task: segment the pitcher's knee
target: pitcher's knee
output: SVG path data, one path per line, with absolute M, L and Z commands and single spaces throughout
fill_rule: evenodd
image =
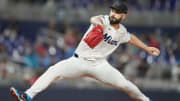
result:
M 53 64 L 55 65 L 50 66 L 47 71 L 57 72 L 58 70 L 58 68 L 61 68 L 56 65 L 58 64 Z
M 123 81 L 119 82 L 118 83 L 117 87 L 122 90 L 128 90 L 129 86 L 129 81 L 124 81 L 122 82 Z
M 47 70 L 46 72 L 54 72 L 55 71 L 55 67 L 54 66 L 50 66 Z
M 50 66 L 45 73 L 52 76 L 59 78 L 61 75 L 61 74 L 57 68 L 59 68 L 54 65 L 52 66 Z

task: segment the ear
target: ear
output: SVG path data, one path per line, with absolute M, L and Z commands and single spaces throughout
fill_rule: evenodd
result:
M 127 14 L 123 14 L 122 17 L 123 20 L 126 18 Z

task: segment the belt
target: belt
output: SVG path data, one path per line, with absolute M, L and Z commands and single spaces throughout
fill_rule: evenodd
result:
M 82 57 L 81 58 L 83 58 L 85 60 L 91 61 L 95 61 L 97 59 L 92 58 L 88 58 Z M 76 58 L 79 58 L 81 57 L 77 54 L 78 53 L 74 53 L 74 55 L 72 55 Z
M 79 55 L 76 53 L 74 53 L 74 57 L 79 58 Z

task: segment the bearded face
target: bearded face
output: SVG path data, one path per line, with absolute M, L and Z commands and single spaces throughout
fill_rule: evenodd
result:
M 122 20 L 122 18 L 119 18 L 119 19 L 114 16 L 109 16 L 109 20 L 111 25 L 114 24 L 119 24 Z
M 126 14 L 121 12 L 122 11 L 119 11 L 115 9 L 111 9 L 109 16 L 109 20 L 111 25 L 113 24 L 117 24 L 121 23 L 122 20 L 125 19 Z

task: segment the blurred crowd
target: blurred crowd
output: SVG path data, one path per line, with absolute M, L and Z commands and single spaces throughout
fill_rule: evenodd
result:
M 145 32 L 141 34 L 137 34 L 142 41 L 150 46 L 160 49 L 161 53 L 158 57 L 153 56 L 144 51 L 140 49 L 135 48 L 129 45 L 126 45 L 118 50 L 121 51 L 114 54 L 113 54 L 115 58 L 114 60 L 119 60 L 118 62 L 114 63 L 115 65 L 115 67 L 119 67 L 119 70 L 125 74 L 128 77 L 133 80 L 137 78 L 137 77 L 144 78 L 155 79 L 168 80 L 177 81 L 179 80 L 180 72 L 180 60 L 179 62 L 180 56 L 180 50 L 179 46 L 180 32 L 173 36 L 169 33 L 154 31 L 155 32 Z
M 47 25 L 40 27 L 35 35 L 35 39 L 31 40 L 25 35 L 18 34 L 21 28 L 16 19 L 17 18 L 12 18 L 9 22 L 7 26 L 3 29 L 0 35 L 0 78 L 3 80 L 8 80 L 12 81 L 16 80 L 22 82 L 26 84 L 31 84 L 50 66 L 56 63 L 73 55 L 75 49 L 80 41 L 83 34 L 78 27 L 74 27 L 69 24 L 64 24 L 64 30 L 59 30 L 55 21 L 49 21 Z M 169 33 L 165 33 L 158 30 L 157 31 L 145 32 L 141 34 L 136 35 L 147 44 L 151 46 L 159 48 L 161 52 L 160 56 L 154 57 L 150 55 L 144 51 L 126 44 L 121 45 L 108 59 L 109 62 L 121 72 L 125 74 L 129 79 L 134 80 L 137 78 L 163 79 L 178 81 L 180 74 L 180 42 L 180 32 L 178 32 L 173 36 Z
M 84 33 L 88 26 L 87 25 L 88 19 L 95 10 L 100 10 L 95 7 L 103 8 L 100 14 L 104 13 L 105 8 L 109 7 L 114 0 L 0 0 L 0 11 L 3 17 L 0 16 L 0 85 L 4 83 L 7 84 L 17 83 L 18 84 L 33 84 L 36 79 L 50 66 L 56 63 L 73 55 L 74 52 Z M 165 80 L 178 82 L 180 79 L 180 34 L 179 30 L 173 33 L 170 32 L 157 27 L 155 30 L 146 30 L 143 26 L 138 29 L 144 32 L 135 34 L 148 45 L 159 48 L 161 52 L 160 56 L 154 57 L 150 55 L 144 51 L 129 45 L 125 44 L 121 45 L 108 59 L 111 64 L 126 76 L 126 77 L 135 82 L 137 78 L 148 79 L 152 79 Z M 131 13 L 130 15 L 134 20 L 129 19 L 131 23 L 127 23 L 130 25 L 134 25 L 136 19 L 139 25 L 142 21 L 145 25 L 150 26 L 154 26 L 157 24 L 151 22 L 155 22 L 160 23 L 161 18 L 159 20 L 148 17 L 151 11 L 156 13 L 152 13 L 155 18 L 157 16 L 156 11 L 161 13 L 159 14 L 162 19 L 162 26 L 166 26 L 172 25 L 168 22 L 176 22 L 175 25 L 179 26 L 178 20 L 178 16 L 173 17 L 168 15 L 171 15 L 172 12 L 180 12 L 180 0 L 123 0 L 127 1 L 130 6 L 130 10 L 136 10 L 136 13 Z M 25 2 L 25 5 L 21 5 L 14 8 L 20 13 L 14 13 L 11 3 L 21 4 Z M 72 21 L 82 24 L 81 27 L 74 26 Z M 163 11 L 168 11 L 167 15 L 166 15 L 162 17 L 161 15 Z M 145 11 L 148 10 L 148 14 L 144 13 L 140 18 L 141 11 Z M 42 7 L 44 9 L 37 8 L 41 5 L 45 5 L 46 10 Z M 78 18 L 82 21 L 84 17 L 86 22 L 80 22 L 77 18 Z M 25 19 L 31 15 L 34 19 Z M 68 14 L 64 14 L 71 11 L 74 15 Z M 44 11 L 45 15 L 37 15 Z M 171 19 L 166 21 L 162 18 L 169 19 L 167 18 L 171 17 Z M 151 24 L 144 22 L 146 19 Z M 8 1 L 8 6 L 4 4 Z M 22 8 L 26 9 L 23 13 Z M 52 17 L 47 17 L 48 15 L 52 15 Z M 33 4 L 30 6 L 26 5 L 27 4 Z M 54 10 L 57 13 L 53 13 L 53 8 Z M 45 21 L 40 19 L 46 18 Z M 49 22 L 45 22 L 48 18 Z M 37 22 L 39 21 L 44 21 L 41 23 Z M 173 28 L 169 27 L 169 29 L 173 30 Z M 3 14 L 8 14 L 4 17 Z M 138 16 L 136 18 L 133 14 Z M 142 16 L 145 20 L 142 20 Z M 57 17 L 58 13 L 60 15 Z M 137 25 L 135 25 L 136 30 Z M 60 22 L 58 22 L 60 18 Z M 59 23 L 61 24 L 59 27 Z M 80 85 L 82 86 L 82 82 Z M 74 12 L 79 11 L 81 12 Z M 68 18 L 71 17 L 72 19 Z
M 101 6 L 107 7 L 111 5 L 109 4 L 112 4 L 114 0 L 13 0 L 10 2 L 20 3 L 25 2 L 23 3 L 36 4 L 43 4 L 54 5 L 59 4 L 73 8 L 89 8 L 95 6 L 99 7 L 99 6 L 103 7 Z M 140 11 L 143 10 L 158 10 L 162 11 L 166 10 L 170 11 L 174 11 L 180 8 L 180 5 L 179 0 L 123 0 L 121 1 L 126 1 L 130 5 L 131 9 L 135 9 Z
M 9 76 L 14 79 L 17 73 L 15 70 L 19 68 L 26 71 L 22 71 L 22 77 L 24 74 L 24 80 L 28 80 L 26 81 L 30 83 L 31 79 L 34 79 L 33 76 L 37 77 L 38 76 L 40 72 L 44 72 L 49 66 L 54 64 L 59 61 L 68 57 L 72 56 L 76 46 L 80 39 L 80 32 L 75 28 L 71 28 L 71 27 L 67 25 L 64 31 L 65 32 L 61 32 L 57 29 L 55 21 L 49 21 L 49 22 L 46 27 L 44 27 L 40 28 L 38 32 L 35 34 L 36 39 L 34 40 L 29 40 L 28 36 L 19 35 L 19 29 L 21 29 L 16 21 L 17 20 L 13 18 L 9 23 L 7 26 L 0 35 L 0 72 L 1 76 L 0 77 L 4 79 L 8 79 Z

